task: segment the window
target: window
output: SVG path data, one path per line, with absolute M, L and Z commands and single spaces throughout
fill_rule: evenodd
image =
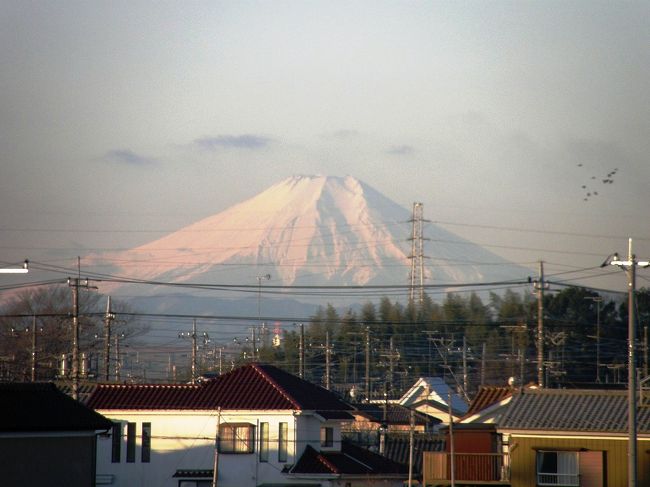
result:
M 115 422 L 112 427 L 112 431 L 111 438 L 112 442 L 111 459 L 111 463 L 119 463 L 121 460 L 122 429 L 122 423 Z
M 142 437 L 141 460 L 142 463 L 149 463 L 151 454 L 151 422 L 142 422 Z
M 219 442 L 218 449 L 220 453 L 253 453 L 254 449 L 254 425 L 247 423 L 235 423 L 231 424 L 222 424 L 219 428 Z
M 537 484 L 541 486 L 579 486 L 579 469 L 578 452 L 574 451 L 537 451 Z
M 127 425 L 127 444 L 126 459 L 127 463 L 135 463 L 136 435 L 136 423 L 129 422 Z
M 179 483 L 179 487 L 212 487 L 213 483 L 212 480 L 180 480 Z
M 287 455 L 288 447 L 288 423 L 284 422 L 279 422 L 278 441 L 278 462 L 286 462 L 288 457 Z
M 321 427 L 320 432 L 320 443 L 321 447 L 333 447 L 333 427 Z
M 259 462 L 268 462 L 269 458 L 269 422 L 260 422 L 259 439 L 260 444 L 259 447 Z

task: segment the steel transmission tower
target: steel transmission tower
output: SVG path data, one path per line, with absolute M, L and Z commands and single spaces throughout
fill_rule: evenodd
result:
M 414 303 L 416 298 L 416 287 L 418 290 L 417 298 L 419 304 L 422 305 L 424 301 L 424 259 L 427 258 L 424 254 L 424 240 L 428 240 L 423 237 L 423 222 L 428 221 L 423 219 L 423 203 L 417 202 L 413 204 L 413 214 L 411 220 L 409 220 L 412 224 L 412 235 L 409 239 L 412 245 L 411 253 L 408 257 L 411 262 L 409 278 L 409 299 Z

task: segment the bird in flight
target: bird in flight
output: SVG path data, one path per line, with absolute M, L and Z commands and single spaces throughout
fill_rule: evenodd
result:
M 592 198 L 599 195 L 599 191 L 595 190 L 596 186 L 590 186 L 590 184 L 594 184 L 596 181 L 600 180 L 602 185 L 610 185 L 614 183 L 615 177 L 619 170 L 618 168 L 614 168 L 607 173 L 606 176 L 599 176 L 594 175 L 590 177 L 592 183 L 586 184 L 582 184 L 581 188 L 583 191 L 583 200 L 588 201 Z M 576 167 L 584 167 L 584 163 L 578 163 Z

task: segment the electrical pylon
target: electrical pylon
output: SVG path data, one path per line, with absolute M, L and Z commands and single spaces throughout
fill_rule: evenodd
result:
M 409 299 L 414 302 L 416 298 L 416 287 L 418 290 L 418 302 L 421 306 L 424 301 L 424 258 L 425 260 L 423 242 L 428 239 L 423 238 L 423 222 L 428 220 L 423 219 L 423 203 L 415 202 L 413 205 L 413 214 L 411 220 L 409 220 L 412 224 L 412 235 L 409 239 L 412 244 L 411 254 L 408 257 L 411 262 L 409 278 Z

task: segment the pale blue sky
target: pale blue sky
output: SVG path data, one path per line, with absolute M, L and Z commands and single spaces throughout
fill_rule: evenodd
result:
M 551 1 L 401 2 L 376 1 L 158 2 L 0 0 L 0 261 L 34 260 L 65 264 L 60 257 L 90 254 L 95 249 L 123 248 L 147 241 L 236 203 L 293 174 L 354 175 L 405 207 L 423 201 L 425 217 L 520 264 L 547 260 L 552 273 L 599 264 L 609 252 L 625 252 L 627 236 L 635 237 L 638 256 L 650 258 L 650 230 L 646 213 L 650 205 L 650 94 L 650 2 Z M 613 185 L 600 182 L 617 167 Z M 490 227 L 520 228 L 527 231 L 498 230 Z M 586 191 L 600 193 L 584 202 Z

